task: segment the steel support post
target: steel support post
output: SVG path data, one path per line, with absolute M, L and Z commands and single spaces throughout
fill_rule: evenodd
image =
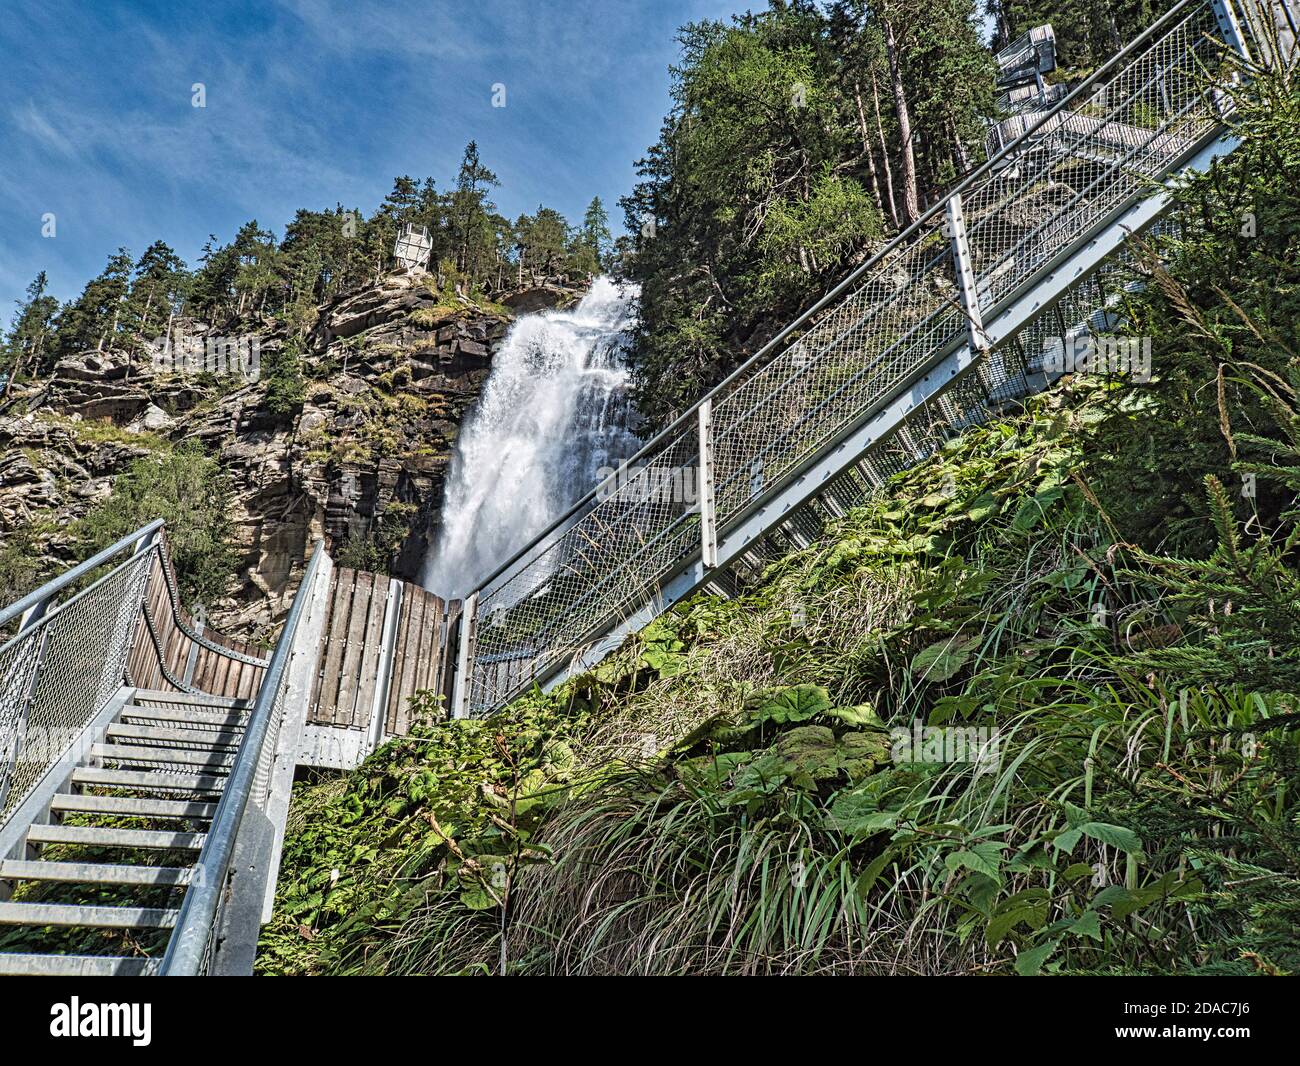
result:
M 716 511 L 715 506 L 712 417 L 712 399 L 704 399 L 698 410 L 699 458 L 697 493 L 699 507 L 703 565 L 708 569 L 717 567 Z

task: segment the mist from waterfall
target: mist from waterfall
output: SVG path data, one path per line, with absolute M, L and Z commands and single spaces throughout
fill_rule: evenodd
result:
M 459 597 L 473 590 L 494 570 L 595 486 L 600 468 L 614 467 L 638 450 L 627 392 L 625 340 L 636 314 L 637 287 L 599 277 L 575 307 L 526 315 L 515 321 L 496 352 L 479 401 L 457 437 L 432 553 L 425 563 L 422 585 L 443 597 Z

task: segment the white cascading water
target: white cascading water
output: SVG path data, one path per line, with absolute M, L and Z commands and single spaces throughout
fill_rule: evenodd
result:
M 636 452 L 640 443 L 632 431 L 624 343 L 636 313 L 637 287 L 599 277 L 572 310 L 539 312 L 517 319 L 497 350 L 479 401 L 457 438 L 432 554 L 426 561 L 421 584 L 444 598 L 463 596 L 477 587 L 488 575 L 596 486 L 601 468 L 613 468 Z

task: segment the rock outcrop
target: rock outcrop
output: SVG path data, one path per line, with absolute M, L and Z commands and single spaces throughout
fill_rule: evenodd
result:
M 52 378 L 0 416 L 0 535 L 39 527 L 49 569 L 70 560 L 74 548 L 65 530 L 111 490 L 113 478 L 134 460 L 193 437 L 218 459 L 235 493 L 233 520 L 241 570 L 226 600 L 210 606 L 210 617 L 227 632 L 258 633 L 287 609 L 304 556 L 319 536 L 342 561 L 415 579 L 432 536 L 457 430 L 489 371 L 493 352 L 516 309 L 556 306 L 574 298 L 576 292 L 549 285 L 506 296 L 498 306 L 437 293 L 423 270 L 390 274 L 375 285 L 322 306 L 301 357 L 305 397 L 299 414 L 277 418 L 267 406 L 267 382 L 193 373 L 156 344 L 136 353 L 90 351 L 59 361 Z M 262 364 L 286 342 L 282 328 L 269 321 L 222 325 L 226 335 L 241 327 L 260 350 Z M 170 335 L 199 350 L 217 330 L 203 323 L 177 320 Z

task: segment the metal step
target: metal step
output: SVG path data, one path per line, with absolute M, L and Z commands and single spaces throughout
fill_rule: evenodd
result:
M 236 710 L 207 710 L 196 708 L 158 708 L 127 705 L 119 713 L 119 722 L 127 719 L 157 723 L 183 723 L 206 729 L 216 729 L 242 727 L 246 720 L 246 713 Z
M 177 729 L 118 723 L 108 725 L 106 732 L 108 737 L 130 740 L 145 740 L 175 742 L 186 744 L 202 744 L 211 749 L 223 746 L 236 748 L 242 740 L 243 732 L 217 731 L 202 729 Z
M 201 850 L 207 834 L 200 833 L 58 825 L 32 825 L 28 830 L 26 839 L 29 844 L 61 843 L 128 848 L 148 848 Z
M 120 787 L 150 791 L 180 791 L 206 793 L 220 793 L 225 785 L 225 777 L 187 773 L 109 769 L 97 767 L 77 767 L 72 771 L 71 780 L 75 784 L 109 787 Z
M 145 746 L 125 745 L 103 743 L 93 745 L 90 752 L 91 757 L 119 763 L 180 765 L 200 767 L 210 770 L 228 770 L 234 753 Z
M 216 810 L 216 803 L 194 800 L 182 800 L 147 798 L 123 796 L 61 793 L 52 798 L 50 808 L 56 811 L 71 811 L 130 816 L 174 818 L 197 818 L 212 819 Z
M 0 860 L 0 879 L 15 881 L 35 881 L 119 885 L 158 886 L 183 886 L 189 883 L 191 872 L 190 868 L 141 866 L 137 865 L 16 860 Z
M 79 927 L 123 929 L 173 928 L 179 911 L 174 908 L 151 908 L 71 905 L 39 903 L 0 902 L 0 924 L 9 925 Z
M 87 977 L 132 976 L 151 976 L 157 974 L 160 964 L 156 959 L 109 956 L 53 955 L 0 952 L 0 976 L 70 976 Z

